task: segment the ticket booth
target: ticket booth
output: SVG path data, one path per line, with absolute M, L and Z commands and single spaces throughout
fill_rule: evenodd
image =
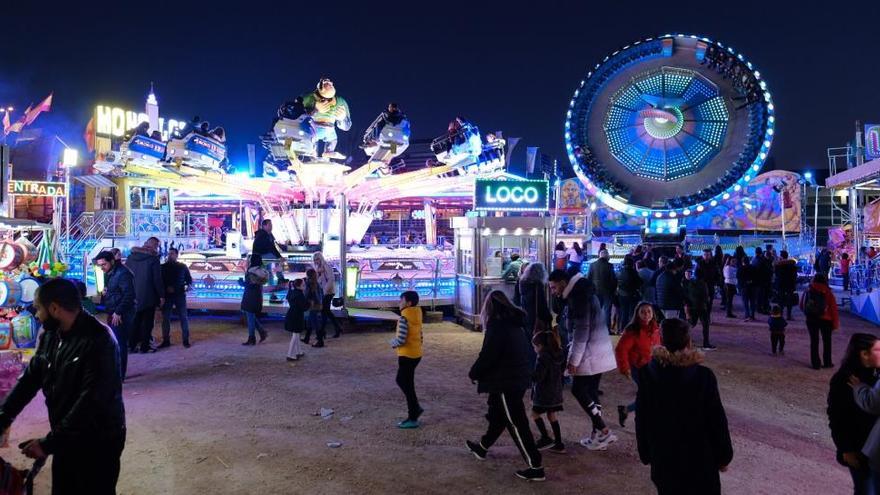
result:
M 456 316 L 460 322 L 476 330 L 481 330 L 480 313 L 485 296 L 494 289 L 503 290 L 512 300 L 516 281 L 507 281 L 500 277 L 512 253 L 529 262 L 541 262 L 550 269 L 552 259 L 553 217 L 458 217 L 453 219 L 456 255 L 456 270 L 455 303 Z

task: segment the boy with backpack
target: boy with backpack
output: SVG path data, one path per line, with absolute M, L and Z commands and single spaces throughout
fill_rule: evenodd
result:
M 414 291 L 406 291 L 401 294 L 399 306 L 401 312 L 396 335 L 391 341 L 392 348 L 396 349 L 398 357 L 398 370 L 396 378 L 396 382 L 406 397 L 408 413 L 407 418 L 396 425 L 402 429 L 410 429 L 420 427 L 418 419 L 424 410 L 420 406 L 415 390 L 414 379 L 414 372 L 422 357 L 422 310 L 418 307 L 419 297 L 418 293 Z
M 817 371 L 820 367 L 833 368 L 832 358 L 831 337 L 832 331 L 839 328 L 839 320 L 837 302 L 828 284 L 827 276 L 818 272 L 814 277 L 812 282 L 801 298 L 800 306 L 806 317 L 806 323 L 810 338 L 811 367 Z M 823 353 L 822 360 L 820 363 L 818 348 L 820 334 L 823 342 Z

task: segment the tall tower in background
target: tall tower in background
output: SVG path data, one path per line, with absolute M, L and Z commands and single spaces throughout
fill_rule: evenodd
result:
M 146 100 L 145 109 L 147 115 L 150 128 L 150 131 L 161 131 L 159 119 L 159 111 L 158 102 L 154 92 L 153 85 L 151 81 L 151 89 Z

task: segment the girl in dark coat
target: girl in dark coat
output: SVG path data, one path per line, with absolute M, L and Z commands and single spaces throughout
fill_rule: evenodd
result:
M 702 357 L 692 346 L 687 322 L 672 317 L 661 324 L 662 346 L 655 348 L 653 360 L 639 371 L 639 385 L 637 394 L 638 412 L 635 423 L 639 456 L 642 462 L 651 466 L 651 478 L 660 494 L 691 495 L 721 495 L 719 471 L 725 471 L 734 456 L 725 413 L 721 400 L 715 375 L 709 368 L 701 365 Z
M 863 333 L 857 333 L 852 335 L 841 366 L 831 379 L 827 411 L 832 438 L 836 448 L 837 461 L 849 469 L 854 483 L 854 491 L 855 495 L 877 493 L 880 488 L 880 474 L 870 469 L 867 457 L 861 452 L 878 417 L 862 410 L 856 403 L 852 389 L 848 381 L 853 376 L 860 382 L 872 387 L 877 381 L 877 369 L 872 366 L 866 366 L 862 359 L 862 353 L 870 354 L 872 348 L 878 339 L 875 335 Z
M 545 479 L 541 455 L 536 446 L 529 427 L 529 421 L 523 402 L 523 397 L 529 385 L 532 372 L 528 366 L 528 344 L 523 327 L 525 313 L 511 302 L 503 291 L 493 290 L 487 295 L 482 312 L 482 320 L 485 331 L 483 344 L 478 357 L 469 373 L 469 378 L 478 383 L 478 393 L 488 393 L 488 410 L 486 417 L 489 422 L 488 429 L 478 442 L 466 441 L 467 448 L 478 460 L 485 460 L 488 451 L 505 429 L 509 431 L 514 442 L 528 465 L 527 469 L 515 472 L 519 477 L 531 481 L 541 481 Z
M 292 333 L 287 358 L 288 361 L 294 361 L 305 355 L 300 348 L 300 335 L 305 329 L 305 313 L 307 306 L 306 298 L 303 289 L 304 284 L 302 279 L 297 279 L 290 282 L 289 290 L 286 297 L 289 307 L 285 317 L 285 330 Z
M 258 319 L 258 315 L 262 312 L 263 296 L 262 291 L 262 287 L 268 280 L 268 271 L 262 267 L 262 260 L 260 255 L 252 253 L 249 266 L 243 279 L 239 279 L 239 284 L 244 287 L 241 303 L 241 309 L 244 313 L 246 318 L 248 331 L 248 340 L 241 345 L 251 346 L 256 344 L 255 332 L 259 330 L 260 338 L 260 342 L 264 342 L 268 335 Z
M 560 343 L 559 336 L 551 331 L 543 331 L 534 335 L 532 341 L 533 347 L 537 355 L 537 363 L 532 378 L 532 418 L 541 434 L 536 444 L 539 450 L 547 449 L 556 453 L 565 453 L 565 447 L 562 440 L 560 427 L 555 414 L 563 410 L 563 384 L 562 379 L 565 366 L 565 356 Z M 546 414 L 552 428 L 553 438 L 549 436 L 542 415 Z

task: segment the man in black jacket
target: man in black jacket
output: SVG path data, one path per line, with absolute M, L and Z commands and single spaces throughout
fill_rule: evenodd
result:
M 665 320 L 661 325 L 663 346 L 655 348 L 653 360 L 639 371 L 637 401 L 639 409 L 636 419 L 636 433 L 639 455 L 642 462 L 651 466 L 651 478 L 661 495 L 712 495 L 721 493 L 719 471 L 724 472 L 732 459 L 733 453 L 726 416 L 722 405 L 715 375 L 710 369 L 701 365 L 702 356 L 692 348 L 689 333 L 689 325 L 684 321 L 674 318 Z
M 105 288 L 103 298 L 103 302 L 108 317 L 107 322 L 113 332 L 119 346 L 121 379 L 125 380 L 127 372 L 127 362 L 129 347 L 129 340 L 134 338 L 131 334 L 134 328 L 135 318 L 135 300 L 134 277 L 131 271 L 119 261 L 117 261 L 113 251 L 103 251 L 96 256 L 94 261 L 105 274 Z
M 163 340 L 159 347 L 164 348 L 170 346 L 170 326 L 172 309 L 176 307 L 181 329 L 183 347 L 190 348 L 186 293 L 192 287 L 193 281 L 188 267 L 178 261 L 178 249 L 172 247 L 168 251 L 167 258 L 161 269 L 163 282 L 165 289 L 165 300 L 162 310 L 163 317 L 162 326 L 162 332 Z
M 595 293 L 598 298 L 606 319 L 606 327 L 611 329 L 611 308 L 617 292 L 618 281 L 614 269 L 609 260 L 610 256 L 607 250 L 600 250 L 598 259 L 590 265 L 587 277 L 588 281 L 595 289 Z
M 795 260 L 789 258 L 789 253 L 785 250 L 780 250 L 780 259 L 776 264 L 774 268 L 778 293 L 779 304 L 783 308 L 787 308 L 787 320 L 792 321 L 792 308 L 797 302 L 797 297 L 795 293 L 797 285 L 798 272 L 798 268 Z
M 164 292 L 158 252 L 159 240 L 155 237 L 150 237 L 141 248 L 135 247 L 126 261 L 126 265 L 134 275 L 134 284 L 136 300 L 136 305 L 134 346 L 140 346 L 141 353 L 156 352 L 155 348 L 150 345 L 156 309 L 164 304 Z
M 272 221 L 268 219 L 264 219 L 261 223 L 261 228 L 255 233 L 254 240 L 252 247 L 252 253 L 260 255 L 263 259 L 273 256 L 280 259 L 282 257 L 277 247 L 275 239 L 272 233 L 273 226 Z
M 707 248 L 703 250 L 703 254 L 701 258 L 696 261 L 695 278 L 704 281 L 707 287 L 709 296 L 707 309 L 710 319 L 716 290 L 721 285 L 721 274 L 715 261 L 713 255 L 712 250 Z M 689 270 L 689 267 L 685 267 L 685 271 Z
M 119 368 L 119 351 L 113 335 L 108 328 L 82 309 L 79 290 L 73 282 L 58 278 L 47 281 L 37 291 L 35 305 L 44 329 L 35 353 L 24 373 L 0 407 L 0 429 L 6 432 L 16 417 L 40 390 L 44 395 L 49 417 L 50 431 L 45 437 L 24 442 L 21 453 L 37 460 L 53 454 L 52 478 L 53 494 L 93 495 L 114 494 L 126 432 Z

